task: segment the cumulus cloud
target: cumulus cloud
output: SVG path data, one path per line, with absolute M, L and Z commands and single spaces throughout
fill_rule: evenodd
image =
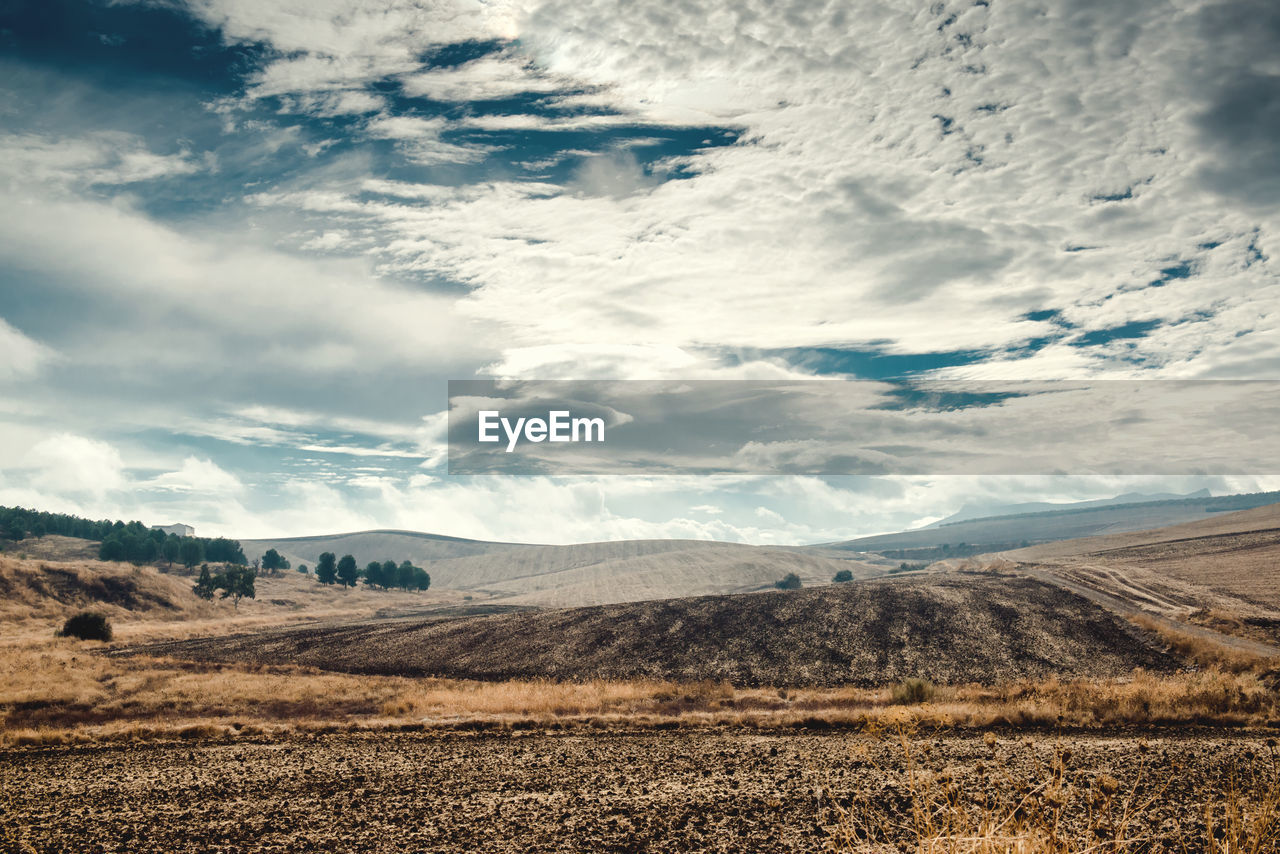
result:
M 34 470 L 30 477 L 30 484 L 41 491 L 73 496 L 102 498 L 106 493 L 123 488 L 127 483 L 123 461 L 118 451 L 109 443 L 70 434 L 58 434 L 41 441 L 30 450 L 28 465 Z
M 161 474 L 149 482 L 149 486 L 165 490 L 198 493 L 205 495 L 233 494 L 241 492 L 244 488 L 239 479 L 209 460 L 187 456 L 178 470 Z

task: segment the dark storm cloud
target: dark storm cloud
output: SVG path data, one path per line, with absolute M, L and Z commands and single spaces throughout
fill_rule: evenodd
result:
M 1232 0 L 1203 7 L 1195 16 L 1198 35 L 1203 39 L 1204 55 L 1188 63 L 1185 71 L 1198 85 L 1205 104 L 1196 118 L 1196 126 L 1215 160 L 1201 169 L 1202 182 L 1213 190 L 1271 210 L 1280 205 L 1280 67 L 1276 59 L 1280 51 L 1280 4 L 1267 0 Z

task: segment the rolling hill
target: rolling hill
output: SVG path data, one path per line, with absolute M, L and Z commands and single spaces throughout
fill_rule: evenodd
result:
M 293 562 L 313 565 L 321 552 L 352 553 L 362 566 L 370 560 L 410 560 L 429 569 L 434 589 L 446 589 L 502 599 L 503 603 L 560 607 L 769 589 L 789 572 L 795 572 L 807 586 L 829 583 L 838 570 L 847 569 L 858 579 L 883 574 L 888 565 L 790 549 L 696 540 L 630 540 L 557 546 L 492 543 L 399 531 L 374 531 L 351 534 L 284 540 L 240 541 L 250 559 L 274 547 Z
M 1084 598 L 1030 578 L 952 574 L 846 584 L 811 590 L 676 599 L 437 621 L 389 620 L 149 645 L 132 651 L 198 660 L 301 664 L 348 672 L 499 680 L 507 678 L 728 680 L 738 685 L 880 685 L 908 676 L 922 676 L 941 683 L 994 682 L 1047 677 L 1117 676 L 1141 667 L 1162 672 L 1181 663 L 1147 635 Z
M 896 533 L 864 537 L 842 542 L 822 545 L 822 549 L 860 552 L 874 552 L 907 560 L 934 560 L 1016 548 L 1055 541 L 1153 529 L 1172 525 L 1211 519 L 1225 513 L 1273 504 L 1280 501 L 1280 492 L 1185 499 L 1068 507 L 1064 509 L 975 519 Z
M 522 544 L 480 541 L 404 530 L 372 530 L 352 533 L 271 539 L 241 539 L 240 543 L 248 560 L 260 559 L 267 550 L 274 548 L 295 566 L 304 563 L 313 567 L 322 552 L 332 552 L 337 555 L 352 554 L 361 560 L 362 567 L 367 561 L 393 559 L 398 563 L 405 560 L 424 566 L 430 562 L 442 559 L 485 554 L 526 547 Z
M 988 563 L 1011 562 L 1018 568 L 1084 593 L 1116 610 L 1143 611 L 1174 619 L 1187 620 L 1272 643 L 1280 642 L 1280 504 L 1273 504 L 1174 526 L 1049 543 L 992 555 Z

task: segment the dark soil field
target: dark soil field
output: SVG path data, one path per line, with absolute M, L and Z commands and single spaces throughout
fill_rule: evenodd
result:
M 1113 834 L 1127 800 L 1132 816 L 1123 838 L 1145 838 L 1142 851 L 1204 851 L 1205 810 L 1233 787 L 1242 798 L 1253 796 L 1249 783 L 1273 773 L 1271 749 L 1260 736 L 1203 733 L 1040 736 L 992 733 L 916 735 L 904 747 L 891 737 L 803 731 L 780 735 L 715 730 L 612 734 L 492 733 L 339 733 L 267 743 L 237 742 L 9 749 L 0 752 L 0 848 L 6 851 L 69 852 L 595 852 L 811 852 L 855 849 L 853 834 L 869 829 L 879 851 L 914 850 L 924 834 L 911 808 L 951 791 L 967 804 L 993 798 L 997 817 L 1021 802 L 1021 817 L 1002 826 L 1000 833 L 1047 827 L 1084 848 L 1097 838 L 1089 828 Z
M 405 620 L 301 629 L 148 645 L 146 653 L 189 659 L 264 664 L 297 664 L 355 673 L 485 679 L 550 678 L 560 680 L 657 678 L 681 681 L 728 680 L 737 686 L 882 685 L 907 677 L 924 677 L 941 684 L 1063 677 L 1115 677 L 1139 668 L 1166 673 L 1183 664 L 1151 637 L 1081 596 L 1033 579 L 976 575 L 927 575 L 921 578 L 853 583 L 809 590 L 679 599 L 430 622 Z

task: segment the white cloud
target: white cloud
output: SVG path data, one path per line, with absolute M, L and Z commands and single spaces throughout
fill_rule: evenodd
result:
M 0 382 L 27 379 L 36 375 L 44 365 L 57 355 L 49 348 L 25 335 L 0 318 Z
M 1241 210 L 1201 185 L 1206 149 L 1186 110 L 1170 108 L 1186 96 L 1184 56 L 1200 48 L 1200 25 L 1157 4 L 1126 4 L 1103 10 L 1052 2 L 1046 14 L 1012 6 L 860 7 L 856 19 L 816 4 L 795 3 L 783 14 L 753 14 L 730 2 L 692 8 L 657 4 L 622 14 L 612 0 L 545 0 L 518 15 L 520 42 L 495 57 L 408 78 L 425 95 L 481 99 L 565 80 L 619 112 L 604 116 L 480 115 L 454 121 L 389 118 L 399 137 L 435 140 L 450 126 L 505 130 L 585 128 L 637 122 L 726 124 L 743 130 L 740 144 L 706 149 L 679 162 L 696 177 L 660 184 L 621 169 L 601 158 L 582 171 L 580 184 L 549 191 L 498 182 L 456 189 L 420 188 L 427 207 L 331 198 L 330 213 L 362 217 L 385 272 L 440 274 L 473 286 L 460 308 L 506 329 L 500 373 L 519 373 L 549 340 L 584 362 L 611 365 L 619 341 L 644 341 L 645 353 L 692 353 L 704 348 L 874 346 L 898 353 L 974 349 L 1000 354 L 1060 329 L 1019 319 L 1028 311 L 1051 308 L 1083 333 L 1146 318 L 1164 325 L 1146 339 L 1080 349 L 1046 348 L 1010 369 L 1015 376 L 1078 376 L 1143 364 L 1180 376 L 1219 371 L 1229 364 L 1258 376 L 1280 357 L 1280 290 L 1274 268 L 1277 208 Z M 700 358 L 632 362 L 623 372 L 662 375 Z M 1182 261 L 1195 265 L 1196 274 L 1156 289 L 1145 286 Z M 427 163 L 455 156 L 426 148 Z M 1261 244 L 1266 258 L 1245 257 Z
M 181 492 L 199 493 L 208 495 L 235 494 L 243 491 L 244 487 L 238 478 L 218 466 L 209 460 L 187 456 L 178 470 L 161 474 L 150 481 L 148 485 L 156 488 Z
M 86 186 L 129 184 L 189 174 L 212 168 L 214 161 L 188 153 L 161 155 L 148 150 L 141 139 L 130 134 L 113 131 L 98 131 L 74 138 L 36 134 L 0 133 L 0 179 L 21 184 L 42 183 L 51 188 L 78 184 Z
M 396 140 L 407 158 L 420 165 L 432 165 L 444 163 L 469 163 L 483 160 L 490 149 L 484 146 L 472 145 L 458 145 L 444 141 L 439 137 L 449 124 L 443 119 L 429 119 L 407 116 L 384 117 L 376 117 L 368 123 L 367 132 L 372 138 Z
M 463 0 L 386 0 L 375 5 L 355 0 L 313 0 L 265 3 L 254 0 L 186 0 L 186 6 L 206 24 L 220 29 L 228 42 L 267 43 L 282 54 L 255 75 L 248 92 L 252 97 L 346 89 L 389 76 L 417 71 L 422 54 L 433 47 L 471 39 L 511 38 L 514 16 L 512 4 Z
M 122 459 L 118 451 L 108 443 L 72 434 L 57 434 L 37 443 L 29 453 L 28 466 L 34 470 L 30 477 L 30 484 L 41 491 L 72 496 L 102 498 L 106 493 L 124 488 L 127 482 Z
M 401 81 L 405 95 L 443 101 L 472 101 L 505 98 L 524 93 L 550 93 L 572 84 L 571 80 L 555 77 L 538 72 L 525 58 L 509 53 L 497 56 L 487 56 L 452 68 L 431 70 L 406 76 Z
M 175 230 L 125 208 L 99 202 L 50 199 L 24 186 L 0 212 L 0 261 L 22 269 L 40 269 L 65 290 L 127 306 L 119 326 L 104 322 L 67 345 L 69 358 L 87 352 L 93 364 L 118 364 L 153 370 L 220 364 L 225 371 L 252 366 L 316 375 L 359 365 L 368 370 L 380 364 L 446 364 L 475 353 L 480 340 L 471 324 L 457 316 L 452 299 L 376 279 L 364 261 L 311 260 L 245 242 L 244 234 Z M 237 338 L 252 327 L 255 345 L 247 350 Z

